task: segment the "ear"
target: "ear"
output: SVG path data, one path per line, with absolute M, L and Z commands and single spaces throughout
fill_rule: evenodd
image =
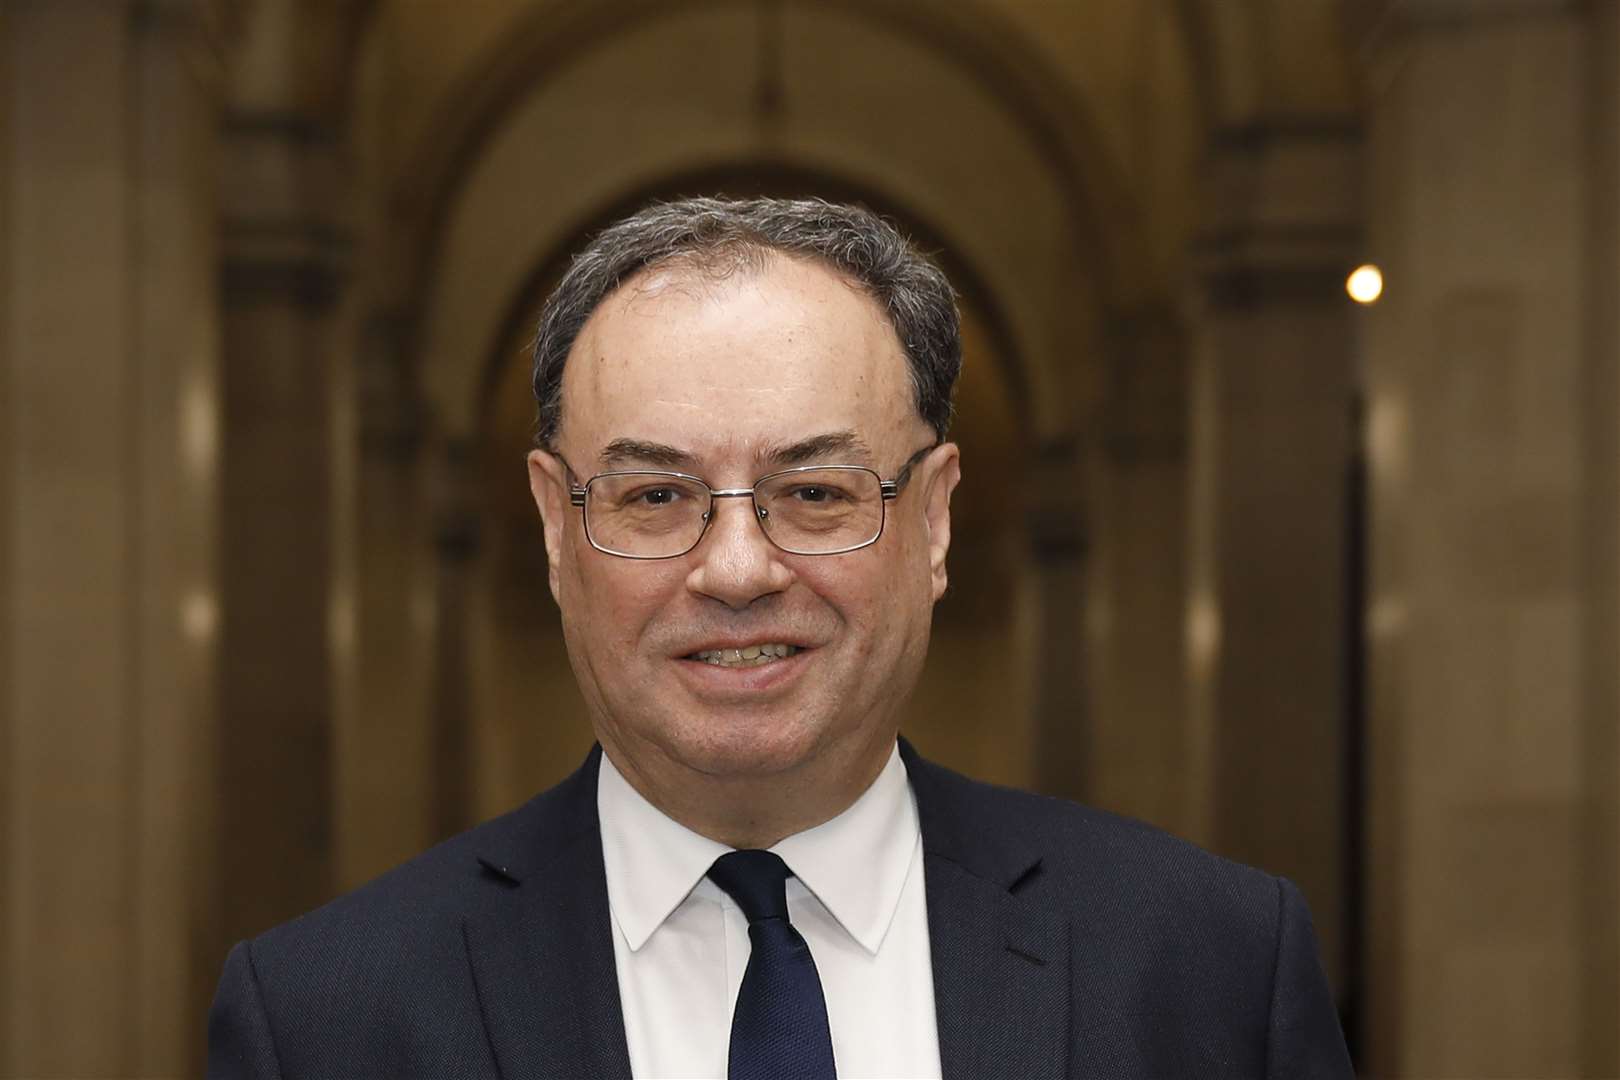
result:
M 950 540 L 950 498 L 960 480 L 960 450 L 954 443 L 944 443 L 934 453 L 934 465 L 930 472 L 924 495 L 924 510 L 928 533 L 928 548 L 933 600 L 938 601 L 945 592 L 948 583 L 946 561 Z
M 563 529 L 570 507 L 567 469 L 559 458 L 543 450 L 535 449 L 527 455 L 530 491 L 543 523 L 544 541 L 548 558 L 550 591 L 559 603 L 559 570 L 563 544 Z

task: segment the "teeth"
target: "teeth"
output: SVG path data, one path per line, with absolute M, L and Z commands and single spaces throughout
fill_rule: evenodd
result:
M 701 651 L 692 655 L 692 659 L 720 666 L 734 667 L 747 666 L 760 666 L 792 655 L 799 651 L 799 647 L 778 643 L 764 643 L 743 647 Z

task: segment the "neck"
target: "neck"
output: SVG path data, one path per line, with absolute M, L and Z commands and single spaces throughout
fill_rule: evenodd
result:
M 629 784 L 652 805 L 684 827 L 726 846 L 739 849 L 767 849 L 785 838 L 820 825 L 844 812 L 869 788 L 887 763 L 896 737 L 892 731 L 849 753 L 828 754 L 826 759 L 813 759 L 790 769 L 767 773 L 718 775 L 692 769 L 660 755 L 650 762 L 602 740 L 604 751 Z

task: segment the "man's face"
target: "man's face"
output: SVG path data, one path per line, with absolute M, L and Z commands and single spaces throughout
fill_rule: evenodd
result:
M 863 464 L 888 480 L 935 436 L 915 411 L 904 352 L 882 309 L 827 268 L 795 259 L 773 256 L 759 273 L 743 269 L 715 281 L 686 268 L 656 268 L 631 280 L 600 304 L 573 345 L 564 376 L 562 422 L 554 455 L 536 451 L 530 458 L 531 486 L 544 519 L 551 587 L 561 611 L 571 661 L 602 741 L 617 762 L 643 775 L 697 772 L 715 778 L 760 778 L 810 766 L 865 769 L 889 753 L 901 706 L 914 684 L 926 653 L 932 604 L 944 590 L 949 497 L 958 475 L 956 448 L 946 443 L 923 459 L 898 498 L 888 503 L 884 534 L 870 547 L 839 555 L 808 556 L 783 553 L 764 536 L 747 499 L 716 499 L 709 528 L 694 551 L 677 558 L 642 562 L 600 553 L 587 542 L 580 510 L 567 504 L 568 465 L 579 484 L 601 471 L 649 468 L 694 473 L 715 488 L 746 488 L 766 473 L 801 464 Z M 700 651 L 790 645 L 798 651 L 758 666 L 717 666 L 695 657 Z

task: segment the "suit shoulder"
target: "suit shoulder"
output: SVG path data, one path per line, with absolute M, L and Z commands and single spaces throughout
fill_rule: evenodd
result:
M 482 900 L 504 889 L 503 877 L 545 871 L 546 854 L 595 836 L 594 797 L 582 806 L 581 777 L 576 775 L 518 808 L 446 840 L 325 905 L 253 937 L 249 945 L 255 963 L 275 965 L 284 960 L 296 963 L 331 955 L 334 949 L 350 952 L 383 942 L 385 955 L 411 943 L 425 948 L 429 940 L 440 941 L 451 931 L 458 935 L 461 918 L 478 908 Z
M 1019 866 L 1037 865 L 1047 888 L 1089 898 L 1093 909 L 1114 906 L 1113 900 L 1141 910 L 1176 908 L 1211 912 L 1223 910 L 1268 927 L 1276 917 L 1281 882 L 1273 875 L 1217 855 L 1151 824 L 1060 798 L 984 783 L 920 760 L 913 771 L 933 801 L 949 808 L 948 812 L 925 815 L 924 846 L 976 853 L 979 857 L 1000 859 L 1015 874 Z M 945 834 L 938 845 L 929 845 L 928 826 Z

